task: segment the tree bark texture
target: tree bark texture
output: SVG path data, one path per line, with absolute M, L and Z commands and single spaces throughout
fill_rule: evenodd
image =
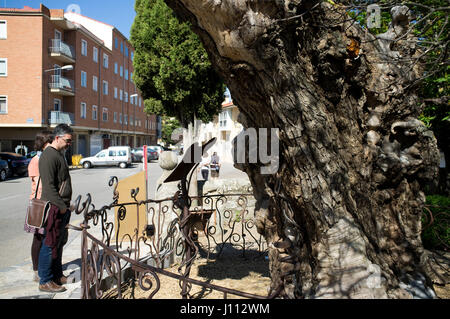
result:
M 434 136 L 417 118 L 420 112 L 414 88 L 407 84 L 421 74 L 419 66 L 402 62 L 392 63 L 400 56 L 412 56 L 420 54 L 406 36 L 403 42 L 391 42 L 392 38 L 405 32 L 408 22 L 407 12 L 401 6 L 392 11 L 394 20 L 388 32 L 377 39 L 351 21 L 343 9 L 330 3 L 313 1 L 165 0 L 181 19 L 189 20 L 200 37 L 214 65 L 225 81 L 240 112 L 240 122 L 247 128 L 279 128 L 280 151 L 278 172 L 272 175 L 261 175 L 260 164 L 235 164 L 249 174 L 257 201 L 256 217 L 258 230 L 268 240 L 271 277 L 271 292 L 280 292 L 278 296 L 286 298 L 408 298 L 421 295 L 434 297 L 425 265 L 426 258 L 420 238 L 422 208 L 425 201 L 422 186 L 437 177 L 439 157 Z

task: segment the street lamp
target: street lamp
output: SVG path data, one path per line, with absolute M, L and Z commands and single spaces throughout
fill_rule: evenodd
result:
M 44 72 L 47 72 L 57 70 L 73 70 L 73 65 L 66 65 L 62 67 L 55 68 L 44 70 Z

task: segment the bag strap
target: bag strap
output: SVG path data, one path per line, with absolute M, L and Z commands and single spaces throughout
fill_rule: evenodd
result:
M 39 190 L 39 185 L 41 177 L 39 176 L 35 192 L 35 197 L 33 198 L 37 198 L 38 188 Z M 61 194 L 64 187 L 66 183 L 66 181 L 63 181 L 60 187 L 59 193 L 60 197 L 62 194 Z
M 40 176 L 39 176 L 37 184 L 35 191 L 35 197 L 33 198 L 37 198 L 37 195 L 39 187 L 40 180 Z
M 63 181 L 60 187 L 59 193 L 60 197 L 62 195 L 62 191 L 66 183 L 66 181 Z

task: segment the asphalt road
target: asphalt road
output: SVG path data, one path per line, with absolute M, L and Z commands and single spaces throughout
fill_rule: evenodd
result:
M 29 198 L 31 186 L 31 180 L 27 177 L 14 177 L 0 183 L 0 270 L 7 267 L 29 263 L 31 259 L 30 254 L 31 249 L 32 235 L 24 232 L 23 228 L 27 204 Z M 90 194 L 92 198 L 92 203 L 97 209 L 112 202 L 112 188 L 108 186 L 108 182 L 111 176 L 116 176 L 120 179 L 134 175 L 142 170 L 142 163 L 134 163 L 130 168 L 122 169 L 115 167 L 100 167 L 88 169 L 78 169 L 70 171 L 72 182 L 73 194 L 72 199 L 75 199 L 78 195 L 82 195 L 82 203 L 86 198 L 86 194 Z M 149 198 L 154 198 L 156 186 L 156 182 L 161 175 L 162 171 L 157 162 L 154 161 L 148 164 L 148 184 Z M 82 221 L 82 217 L 78 215 L 73 215 L 71 219 L 71 224 L 76 225 Z

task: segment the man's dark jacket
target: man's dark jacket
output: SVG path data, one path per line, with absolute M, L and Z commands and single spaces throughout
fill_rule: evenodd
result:
M 41 199 L 47 200 L 58 207 L 61 213 L 65 213 L 69 208 L 72 195 L 71 177 L 70 179 L 69 169 L 63 154 L 51 146 L 49 146 L 43 152 L 39 160 L 39 171 L 41 179 L 42 191 Z M 61 195 L 59 194 L 60 188 L 61 190 Z M 61 189 L 62 184 L 64 183 L 64 185 Z

